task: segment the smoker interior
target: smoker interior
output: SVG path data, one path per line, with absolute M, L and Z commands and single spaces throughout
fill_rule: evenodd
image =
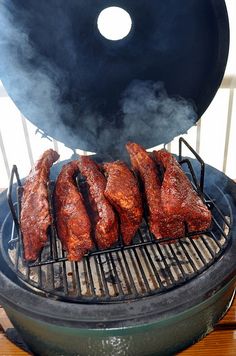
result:
M 80 264 L 68 263 L 59 243 L 56 239 L 57 250 L 50 239 L 48 245 L 35 265 L 23 265 L 21 254 L 21 241 L 17 231 L 18 226 L 17 197 L 17 184 L 10 184 L 8 197 L 12 198 L 13 215 L 9 211 L 6 194 L 0 194 L 0 221 L 2 225 L 0 236 L 1 245 L 0 252 L 0 300 L 13 324 L 29 347 L 36 355 L 47 356 L 66 355 L 88 355 L 88 349 L 92 356 L 99 355 L 115 355 L 124 354 L 140 356 L 147 355 L 168 355 L 173 354 L 197 341 L 212 330 L 215 324 L 227 310 L 231 302 L 235 284 L 236 228 L 235 224 L 236 208 L 236 188 L 234 183 L 222 173 L 211 167 L 202 165 L 195 159 L 184 160 L 180 157 L 195 187 L 203 196 L 212 212 L 214 218 L 211 231 L 204 232 L 196 239 L 190 236 L 185 237 L 174 243 L 166 245 L 153 241 L 144 221 L 131 247 L 116 246 L 109 251 L 94 251 L 87 255 Z M 52 171 L 52 179 L 56 178 L 60 167 L 56 165 Z
M 10 235 L 2 240 L 2 246 L 3 256 L 7 264 L 23 283 L 28 288 L 41 295 L 68 302 L 91 303 L 111 303 L 126 300 L 134 300 L 166 292 L 182 285 L 195 278 L 202 273 L 221 257 L 231 240 L 232 215 L 230 203 L 219 189 L 220 200 L 226 201 L 224 211 L 219 207 L 216 200 L 203 191 L 205 166 L 201 159 L 182 138 L 180 144 L 180 161 L 195 188 L 201 196 L 211 211 L 213 216 L 211 230 L 191 233 L 186 230 L 186 234 L 182 238 L 174 240 L 170 237 L 160 240 L 156 240 L 149 230 L 146 220 L 144 219 L 131 245 L 126 247 L 123 243 L 121 235 L 117 245 L 107 250 L 100 250 L 96 248 L 85 256 L 81 262 L 69 262 L 58 238 L 54 222 L 55 214 L 53 204 L 53 194 L 54 182 L 49 183 L 48 188 L 50 205 L 53 222 L 48 232 L 48 242 L 37 261 L 33 263 L 24 263 L 24 254 L 19 221 L 21 206 L 22 188 L 16 165 L 13 167 L 8 196 L 8 200 L 12 211 L 12 217 L 8 217 L 9 222 L 12 226 Z M 199 180 L 189 159 L 182 159 L 181 152 L 183 143 L 187 145 L 196 156 L 201 169 Z M 17 181 L 17 201 L 13 204 L 12 191 L 12 183 L 15 176 Z M 83 177 L 77 177 L 77 183 L 79 187 L 84 184 Z

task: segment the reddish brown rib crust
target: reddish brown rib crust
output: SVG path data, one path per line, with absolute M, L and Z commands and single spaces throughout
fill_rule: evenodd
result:
M 80 261 L 86 252 L 92 249 L 93 245 L 91 237 L 91 224 L 85 207 L 83 198 L 76 185 L 74 179 L 75 174 L 79 171 L 78 161 L 73 161 L 65 165 L 64 165 L 57 179 L 55 189 L 56 224 L 58 235 L 62 243 L 63 247 L 67 252 L 67 256 L 70 261 Z
M 184 225 L 182 219 L 175 215 L 171 216 L 167 216 L 163 210 L 161 198 L 161 183 L 159 179 L 156 165 L 154 161 L 144 148 L 139 145 L 135 143 L 128 143 L 126 147 L 129 153 L 133 169 L 139 173 L 143 183 L 147 202 L 148 210 L 148 220 L 149 226 L 151 231 L 157 239 L 165 237 L 180 237 L 184 235 Z
M 50 168 L 52 165 L 59 157 L 58 153 L 51 149 L 47 150 L 35 164 L 25 182 L 21 205 L 22 204 L 20 220 L 21 230 L 23 235 L 24 255 L 25 260 L 29 261 L 33 261 L 37 259 L 41 250 L 45 245 L 47 241 L 47 229 L 51 222 L 48 199 L 47 184 L 49 178 Z
M 108 163 L 104 164 L 104 169 L 107 175 L 107 183 L 105 193 L 106 197 L 118 212 L 120 219 L 120 227 L 123 239 L 125 244 L 128 245 L 130 244 L 141 222 L 143 213 L 141 195 L 138 186 L 137 180 L 133 174 L 126 165 L 122 162 L 117 161 L 117 162 Z
M 98 246 L 102 249 L 107 248 L 113 245 L 118 239 L 118 225 L 116 216 L 112 207 L 109 202 L 105 197 L 104 193 L 106 186 L 106 179 L 100 171 L 97 165 L 91 158 L 83 156 L 79 161 L 79 166 L 81 173 L 86 179 L 89 189 L 89 198 L 95 219 L 95 236 Z
M 154 151 L 155 158 L 164 166 L 165 170 L 161 191 L 161 195 L 164 209 L 167 214 L 172 215 L 179 215 L 188 225 L 188 230 L 191 232 L 204 230 L 209 228 L 211 224 L 211 214 L 210 212 L 195 191 L 192 186 L 189 180 L 174 157 L 168 152 L 164 150 Z

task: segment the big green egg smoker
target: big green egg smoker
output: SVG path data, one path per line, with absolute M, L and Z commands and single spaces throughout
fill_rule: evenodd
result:
M 228 18 L 224 0 L 214 0 L 96 1 L 69 0 L 28 1 L 3 0 L 0 5 L 0 12 L 5 15 L 0 36 L 0 76 L 7 91 L 22 113 L 47 135 L 62 141 L 72 149 L 78 148 L 95 152 L 94 159 L 99 162 L 120 158 L 126 160 L 124 145 L 129 139 L 138 142 L 147 148 L 168 142 L 190 128 L 206 110 L 220 85 L 226 66 L 229 44 Z M 81 262 L 69 262 L 57 236 L 54 220 L 48 232 L 48 242 L 37 261 L 25 264 L 19 218 L 23 188 L 17 167 L 13 165 L 8 191 L 0 194 L 0 301 L 12 323 L 34 355 L 92 355 L 172 355 L 203 338 L 227 311 L 234 296 L 236 262 L 235 183 L 221 172 L 206 164 L 184 139 L 180 138 L 178 160 L 198 193 L 212 212 L 212 226 L 209 230 L 193 233 L 186 232 L 184 237 L 173 242 L 171 237 L 160 241 L 154 239 L 144 218 L 131 246 L 124 246 L 121 235 L 117 245 L 107 250 L 95 249 L 86 255 Z M 167 97 L 190 102 L 194 113 L 182 121 L 172 120 L 163 123 L 163 116 L 150 111 L 143 95 L 143 115 L 129 115 L 128 123 L 122 104 L 134 82 L 144 88 L 161 88 Z M 110 6 L 121 7 L 129 13 L 132 20 L 132 29 L 126 38 L 116 41 L 107 40 L 98 32 L 97 19 L 101 11 Z M 53 195 L 54 183 L 64 161 L 52 167 L 48 190 L 51 213 L 54 217 Z M 52 92 L 45 85 L 45 77 L 53 85 L 57 106 L 48 105 Z M 183 157 L 183 148 L 190 151 L 194 158 Z M 77 176 L 77 184 L 81 187 L 84 183 L 83 177 Z

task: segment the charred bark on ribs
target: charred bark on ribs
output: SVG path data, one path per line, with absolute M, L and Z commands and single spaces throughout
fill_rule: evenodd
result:
M 165 150 L 161 150 L 159 151 L 154 151 L 154 155 L 156 159 L 164 168 L 164 175 L 161 190 L 161 198 L 164 210 L 166 214 L 174 216 L 179 216 L 187 225 L 189 232 L 203 231 L 209 229 L 211 222 L 211 213 L 193 188 L 189 180 L 181 168 L 175 157 Z
M 124 162 L 117 161 L 115 162 L 107 163 L 103 166 L 106 173 L 107 179 L 107 183 L 105 191 L 105 196 L 115 208 L 119 215 L 120 221 L 120 228 L 123 239 L 125 245 L 129 245 L 131 242 L 141 223 L 143 214 L 142 201 L 137 179 Z
M 98 165 L 90 158 L 86 156 L 82 156 L 78 162 L 81 174 L 85 177 L 88 186 L 88 190 L 89 200 L 92 210 L 94 224 L 95 236 L 96 242 L 99 248 L 103 249 L 108 248 L 115 244 L 118 240 L 118 223 L 117 218 L 113 209 L 110 203 L 107 199 L 104 194 L 106 187 L 106 179 L 99 169 Z
M 88 216 L 83 198 L 75 182 L 75 176 L 79 170 L 78 161 L 73 161 L 65 165 L 64 165 L 56 181 L 54 197 L 55 204 L 57 233 L 62 243 L 63 247 L 67 252 L 67 256 L 70 261 L 80 261 L 85 254 L 93 248 L 93 244 L 91 236 L 91 224 Z
M 58 160 L 59 156 L 57 152 L 51 149 L 47 150 L 35 164 L 25 182 L 24 187 L 21 206 L 20 224 L 23 237 L 24 255 L 25 261 L 33 261 L 37 259 L 42 249 L 47 242 L 47 229 L 51 223 L 51 219 L 48 198 L 47 184 L 49 179 L 50 169 L 54 162 Z
M 153 155 L 157 162 L 152 159 L 152 155 L 147 153 L 146 150 L 136 143 L 129 143 L 127 146 L 133 168 L 138 172 L 143 182 L 148 209 L 148 220 L 151 231 L 157 239 L 168 237 L 178 238 L 185 236 L 185 227 L 187 223 L 188 232 L 195 232 L 209 229 L 211 224 L 211 213 L 193 188 L 190 182 L 173 155 L 164 150 L 154 151 Z M 157 165 L 161 168 L 161 175 L 158 171 Z
M 135 143 L 128 143 L 126 147 L 129 153 L 131 162 L 133 168 L 139 175 L 143 183 L 144 189 L 144 196 L 148 210 L 148 221 L 150 230 L 154 235 L 157 239 L 167 237 L 179 237 L 184 236 L 184 225 L 183 220 L 179 218 L 179 216 L 174 214 L 171 216 L 166 214 L 163 209 L 161 195 L 161 183 L 156 163 L 154 161 L 147 151 L 141 146 Z

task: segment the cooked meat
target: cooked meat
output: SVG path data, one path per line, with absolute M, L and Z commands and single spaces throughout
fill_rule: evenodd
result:
M 62 243 L 63 247 L 67 252 L 67 256 L 70 261 L 80 261 L 86 252 L 92 249 L 93 245 L 91 237 L 91 224 L 86 209 L 82 195 L 78 189 L 75 182 L 75 175 L 79 170 L 78 161 L 73 161 L 61 167 L 62 169 L 56 181 L 55 192 L 54 196 L 55 198 L 56 222 L 58 236 Z
M 128 143 L 126 146 L 128 151 L 130 155 L 131 163 L 133 168 L 140 176 L 144 186 L 145 195 L 148 209 L 148 221 L 150 230 L 154 235 L 157 239 L 164 237 L 178 237 L 183 236 L 184 232 L 184 226 L 183 221 L 177 217 L 173 216 L 167 216 L 164 212 L 162 207 L 161 194 L 161 183 L 159 178 L 157 169 L 156 165 L 154 161 L 145 149 L 136 143 Z
M 133 174 L 129 169 L 125 163 L 117 161 L 117 162 L 108 163 L 104 164 L 104 169 L 106 173 L 107 177 L 107 183 L 105 193 L 106 197 L 118 212 L 120 219 L 120 226 L 121 232 L 125 245 L 129 245 L 131 242 L 141 222 L 143 213 L 142 204 L 141 193 L 140 193 L 137 180 Z
M 48 198 L 47 184 L 50 172 L 50 168 L 59 157 L 58 153 L 51 149 L 47 150 L 35 164 L 25 182 L 21 205 L 20 225 L 23 237 L 24 255 L 25 260 L 30 261 L 36 260 L 39 256 L 41 250 L 45 245 L 47 241 L 47 230 L 51 222 Z
M 116 216 L 114 211 L 110 203 L 106 198 L 104 194 L 106 186 L 106 180 L 104 176 L 99 169 L 98 165 L 90 158 L 86 156 L 82 156 L 79 161 L 79 166 L 81 173 L 86 179 L 88 187 L 89 201 L 90 201 L 93 214 L 93 218 L 95 226 L 95 235 L 96 241 L 98 245 L 101 249 L 107 248 L 113 245 L 118 239 L 118 224 Z
M 135 172 L 139 174 L 142 180 L 144 187 L 149 213 L 149 224 L 151 232 L 157 237 L 160 237 L 159 216 L 160 205 L 161 203 L 160 196 L 160 192 L 161 184 L 158 177 L 155 163 L 143 147 L 135 143 L 127 143 L 126 147 L 130 156 L 131 164 Z
M 148 220 L 149 226 L 151 231 L 157 239 L 165 237 L 179 237 L 183 236 L 184 232 L 184 225 L 182 219 L 179 218 L 179 216 L 169 216 L 165 214 L 162 206 L 161 195 L 161 183 L 159 178 L 157 169 L 156 165 L 154 161 L 144 148 L 139 145 L 135 143 L 128 143 L 126 146 L 130 156 L 131 162 L 133 168 L 140 176 L 144 186 L 145 195 L 148 209 Z
M 161 150 L 157 152 L 155 150 L 154 155 L 158 161 L 162 164 L 165 170 L 161 191 L 161 196 L 165 212 L 169 215 L 178 215 L 187 223 L 189 232 L 205 230 L 209 228 L 211 224 L 211 213 L 193 188 L 192 185 L 175 158 L 168 152 L 164 150 Z

